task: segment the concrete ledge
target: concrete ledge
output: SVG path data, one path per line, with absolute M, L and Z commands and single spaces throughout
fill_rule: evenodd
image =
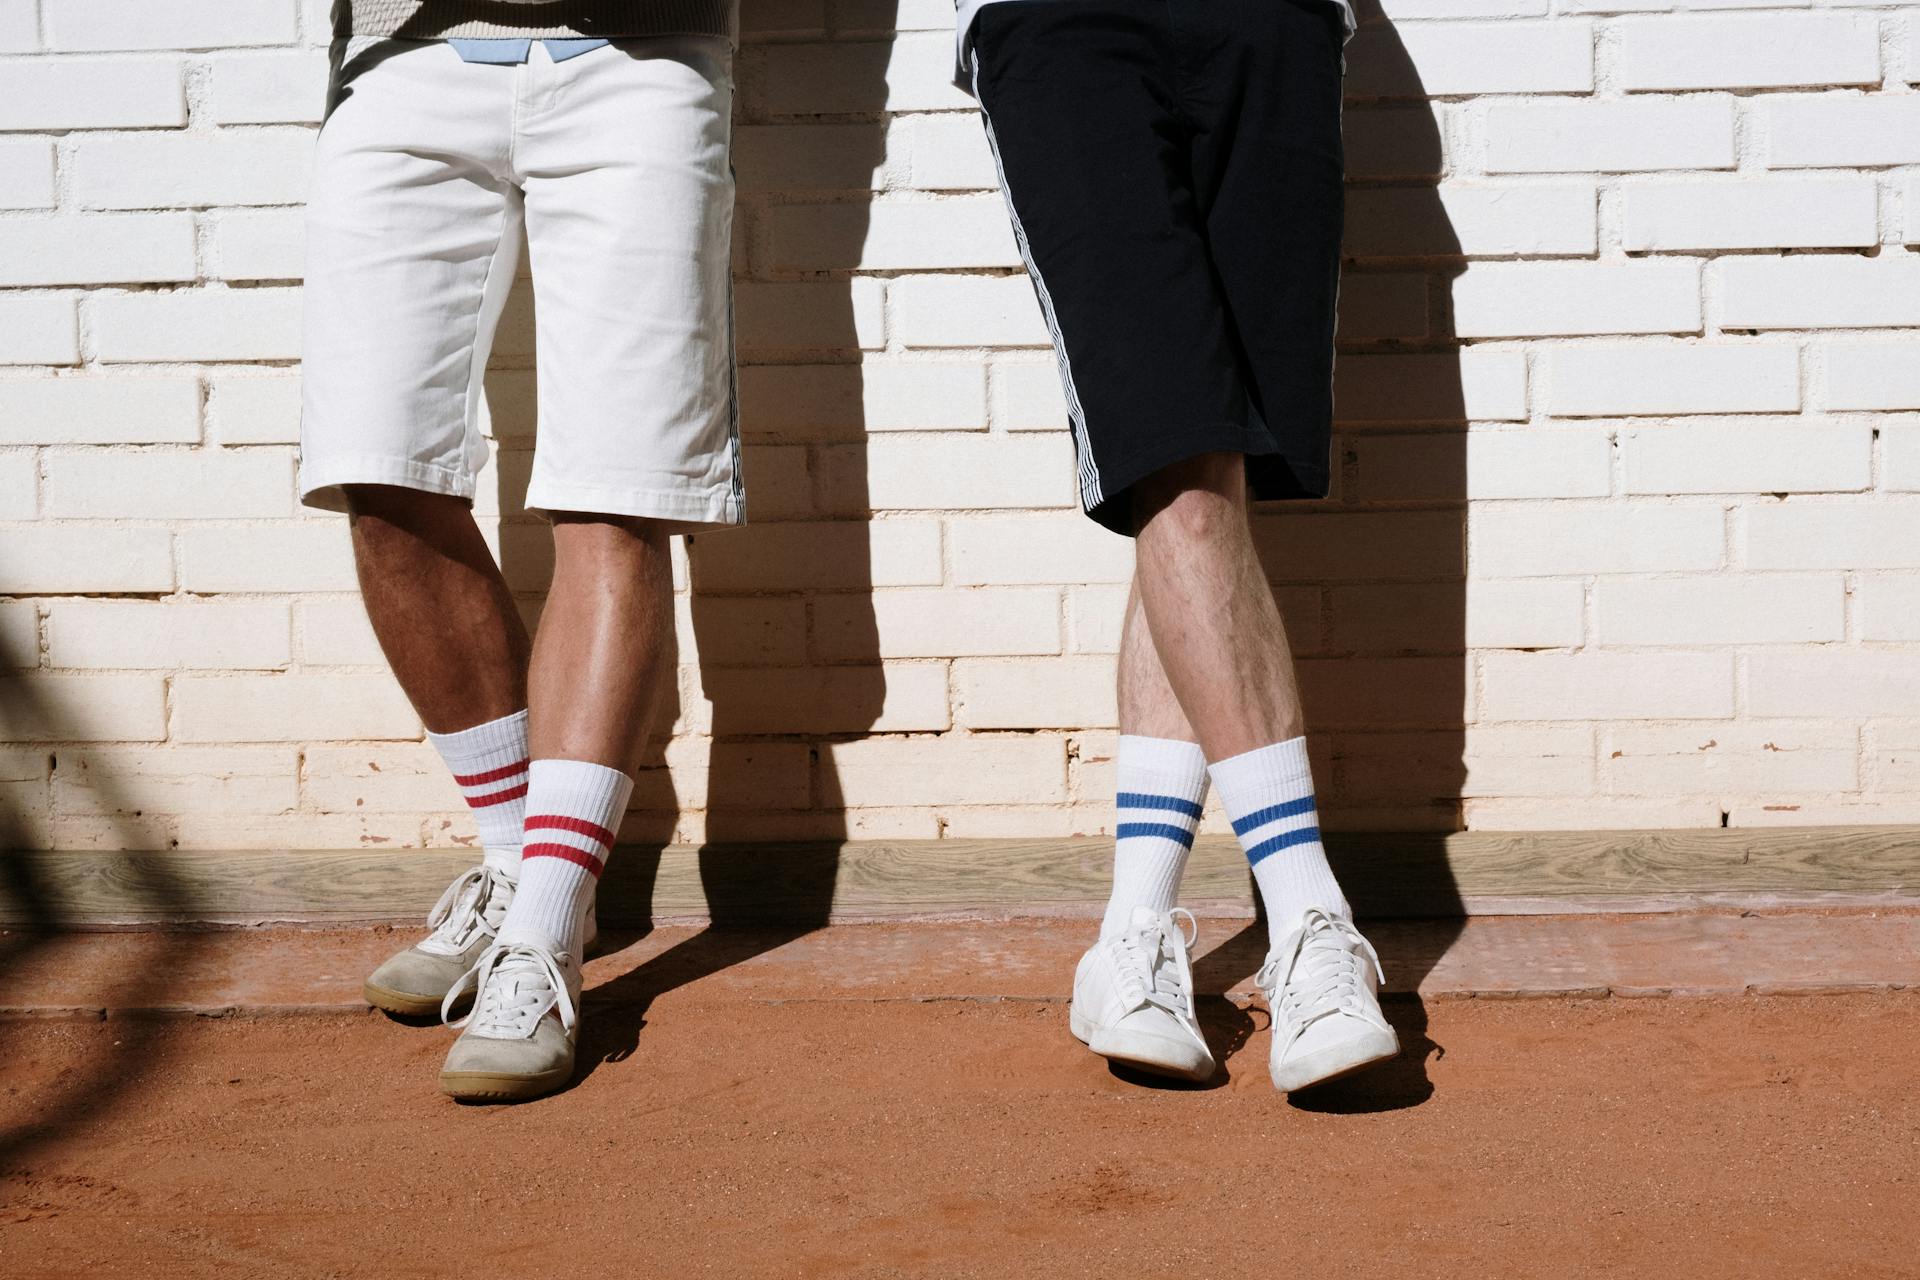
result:
M 1719 907 L 1920 905 L 1920 826 L 1872 826 L 1593 832 L 1344 833 L 1329 837 L 1331 855 L 1360 915 L 1372 918 L 1591 912 L 1636 913 Z M 601 888 L 602 920 L 615 928 L 658 922 L 807 925 L 886 920 L 1084 916 L 1105 901 L 1112 841 L 1102 837 L 1061 840 L 986 840 L 629 848 L 617 852 Z M 417 919 L 473 856 L 470 851 L 396 850 L 185 852 L 18 851 L 0 857 L 0 925 L 52 929 L 199 924 L 324 923 Z M 1230 838 L 1200 840 L 1184 886 L 1183 899 L 1198 911 L 1228 916 L 1251 912 L 1246 864 Z

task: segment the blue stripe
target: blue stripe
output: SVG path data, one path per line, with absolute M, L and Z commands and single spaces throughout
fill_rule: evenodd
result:
M 1166 824 L 1144 823 L 1121 823 L 1116 828 L 1116 838 L 1120 840 L 1141 837 L 1157 837 L 1178 843 L 1184 848 L 1191 849 L 1194 839 L 1194 833 L 1184 828 Z
M 1287 831 L 1274 836 L 1246 851 L 1250 865 L 1256 865 L 1269 855 L 1296 845 L 1319 842 L 1321 834 L 1317 825 Z
M 1310 795 L 1298 799 L 1271 806 L 1247 815 L 1234 821 L 1232 825 L 1236 835 L 1243 835 L 1274 820 L 1298 816 L 1313 812 L 1315 805 L 1314 797 Z
M 1117 797 L 1117 807 L 1124 809 L 1145 809 L 1175 812 L 1194 819 L 1200 819 L 1203 811 L 1201 805 L 1176 797 L 1143 793 L 1120 792 Z

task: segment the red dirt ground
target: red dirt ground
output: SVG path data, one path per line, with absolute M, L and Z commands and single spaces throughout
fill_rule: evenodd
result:
M 517 1108 L 462 1108 L 436 1095 L 434 1075 L 449 1033 L 360 1016 L 11 1022 L 1 1026 L 0 1273 L 8 1277 L 681 1277 L 1447 1276 L 1920 1276 L 1920 993 L 1728 999 L 1390 1002 L 1411 1054 L 1399 1065 L 1289 1103 L 1265 1079 L 1265 1013 L 1212 1000 L 1210 1037 L 1234 1052 L 1212 1088 L 1157 1088 L 1119 1077 L 1069 1039 L 1061 1003 L 718 999 L 697 987 L 661 996 L 644 1013 L 592 1007 L 581 1079 L 563 1095 Z

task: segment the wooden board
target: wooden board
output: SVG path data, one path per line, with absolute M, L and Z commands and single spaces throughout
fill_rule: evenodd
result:
M 1370 917 L 1678 909 L 1706 905 L 1920 903 L 1920 827 L 1880 826 L 1602 832 L 1488 832 L 1330 836 L 1330 854 L 1359 914 Z M 1094 914 L 1105 898 L 1111 852 L 1110 839 L 972 840 L 621 849 L 600 889 L 602 920 L 617 927 L 661 920 L 810 925 L 853 920 Z M 0 856 L 0 925 L 54 927 L 400 920 L 421 917 L 450 879 L 473 860 L 468 851 L 350 851 L 330 852 L 17 852 Z M 1222 915 L 1251 911 L 1249 876 L 1239 850 L 1228 837 L 1199 841 L 1182 892 L 1187 904 Z

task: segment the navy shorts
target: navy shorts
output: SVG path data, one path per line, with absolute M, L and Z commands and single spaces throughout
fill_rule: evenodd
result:
M 1089 516 L 1119 533 L 1135 532 L 1131 486 L 1171 464 L 1206 452 L 1244 453 L 1254 499 L 1319 498 L 1328 493 L 1333 349 L 1343 211 L 1341 120 L 1343 17 L 1328 0 L 1002 0 L 982 7 L 973 32 L 975 84 L 1024 257 L 1055 342 L 1073 430 L 1081 498 Z

